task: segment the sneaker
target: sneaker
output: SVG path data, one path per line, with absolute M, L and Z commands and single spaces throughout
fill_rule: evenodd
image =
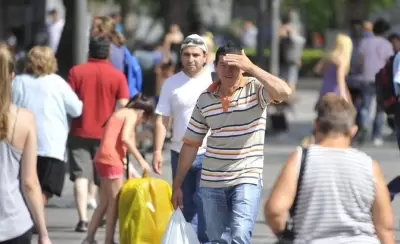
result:
M 97 204 L 96 199 L 90 199 L 89 201 L 88 199 L 87 207 L 90 209 L 95 209 L 97 208 Z
M 79 221 L 75 229 L 76 232 L 86 232 L 88 229 L 88 222 L 86 221 Z
M 379 138 L 375 138 L 374 140 L 373 138 L 373 145 L 377 147 L 379 147 L 383 145 L 384 143 L 383 139 Z
M 97 244 L 97 241 L 93 240 L 95 241 L 89 242 L 88 240 L 84 240 L 84 242 L 83 240 L 81 244 Z
M 360 129 L 356 135 L 356 139 L 357 141 L 361 146 L 364 145 L 367 138 L 368 131 L 364 129 Z

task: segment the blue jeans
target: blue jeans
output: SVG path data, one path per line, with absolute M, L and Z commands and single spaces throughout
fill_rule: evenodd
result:
M 201 243 L 205 243 L 209 241 L 208 240 L 206 233 L 205 223 L 203 211 L 203 207 L 201 199 L 199 193 L 201 174 L 202 162 L 204 158 L 204 153 L 196 157 L 191 168 L 185 177 L 184 181 L 182 185 L 183 199 L 183 203 L 184 207 L 182 210 L 184 216 L 187 222 L 191 223 L 198 235 L 198 238 Z M 175 179 L 179 157 L 179 153 L 175 151 L 171 150 L 171 162 L 173 179 Z
M 371 113 L 371 108 L 373 100 L 376 98 L 376 91 L 375 84 L 366 82 L 360 85 L 362 100 L 359 110 L 359 117 L 358 115 L 359 120 L 358 124 L 360 125 L 361 129 L 366 130 L 369 126 L 369 117 Z M 374 139 L 378 138 L 382 138 L 382 132 L 384 125 L 384 112 L 382 108 L 377 105 L 376 110 L 372 131 L 372 138 Z
M 396 194 L 400 193 L 400 176 L 397 176 L 389 182 L 388 187 L 391 196 L 391 200 L 393 200 Z M 394 119 L 397 142 L 399 148 L 400 150 L 400 111 L 396 113 Z
M 253 230 L 257 216 L 262 192 L 261 175 L 260 177 L 260 181 L 258 185 L 250 184 L 240 184 L 235 186 L 224 188 L 211 188 L 201 187 L 200 192 L 203 203 L 205 217 L 207 229 L 207 235 L 211 243 L 215 243 L 222 244 L 226 243 L 239 244 L 250 244 Z M 226 238 L 225 234 L 228 227 L 230 230 L 230 236 Z

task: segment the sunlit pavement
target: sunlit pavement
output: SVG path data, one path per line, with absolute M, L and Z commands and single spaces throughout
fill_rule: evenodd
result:
M 253 233 L 253 239 L 252 243 L 273 243 L 275 239 L 264 222 L 262 212 L 263 204 L 268 196 L 270 190 L 275 179 L 287 157 L 294 149 L 303 136 L 308 134 L 311 130 L 311 121 L 314 115 L 312 109 L 314 106 L 317 94 L 309 89 L 303 90 L 297 92 L 298 101 L 294 108 L 295 113 L 290 114 L 291 127 L 290 132 L 287 136 L 267 136 L 265 150 L 264 187 L 262 204 L 260 206 L 260 210 L 255 229 Z M 49 231 L 54 244 L 71 244 L 80 243 L 85 234 L 74 232 L 74 228 L 78 220 L 76 211 L 74 207 L 72 185 L 66 176 L 66 182 L 62 198 L 51 200 L 46 210 Z M 381 164 L 386 180 L 388 181 L 400 173 L 400 156 L 396 146 L 392 141 L 379 148 L 375 148 L 371 145 L 367 145 L 362 148 Z M 393 202 L 394 211 L 396 218 L 395 222 L 396 238 L 400 240 L 400 197 Z M 171 183 L 171 171 L 169 161 L 164 164 L 164 175 L 161 177 Z M 100 229 L 96 239 L 102 243 L 104 236 L 104 229 Z M 164 159 L 169 160 L 169 152 L 165 151 Z M 151 161 L 151 154 L 146 158 Z

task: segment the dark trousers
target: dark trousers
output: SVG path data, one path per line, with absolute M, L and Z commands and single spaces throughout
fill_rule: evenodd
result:
M 22 235 L 10 240 L 0 242 L 0 244 L 30 244 L 31 242 L 32 237 L 32 233 L 31 229 L 26 232 L 27 233 L 22 234 Z
M 199 241 L 203 243 L 209 242 L 206 233 L 205 222 L 203 210 L 203 205 L 199 194 L 201 174 L 202 162 L 204 158 L 204 153 L 196 157 L 191 168 L 187 174 L 182 185 L 183 201 L 184 209 L 183 207 L 182 212 L 187 222 L 191 223 L 193 227 L 197 233 Z M 171 162 L 173 178 L 175 179 L 178 164 L 179 154 L 178 152 L 171 150 Z
M 389 182 L 388 187 L 391 197 L 392 201 L 393 200 L 396 194 L 400 193 L 400 175 L 399 175 Z M 395 114 L 394 119 L 395 128 L 397 143 L 400 151 L 400 111 L 399 111 Z

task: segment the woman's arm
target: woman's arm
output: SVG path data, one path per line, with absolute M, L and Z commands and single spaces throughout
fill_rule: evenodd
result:
M 126 116 L 123 126 L 122 135 L 122 140 L 123 142 L 126 146 L 128 150 L 135 158 L 138 162 L 142 168 L 144 168 L 149 165 L 148 164 L 141 154 L 137 148 L 135 131 L 136 127 L 136 121 L 137 119 L 133 112 L 132 115 Z
M 393 214 L 390 199 L 390 195 L 379 165 L 374 159 L 373 164 L 373 174 L 375 181 L 375 198 L 374 203 L 372 209 L 372 216 L 377 235 L 382 244 L 393 244 L 395 243 L 393 230 L 394 226 Z
M 347 68 L 342 61 L 338 60 L 336 63 L 337 69 L 337 83 L 339 91 L 339 95 L 347 100 L 348 100 L 347 87 L 346 80 L 345 82 L 346 72 L 346 68 Z
M 322 74 L 323 68 L 324 70 L 325 62 L 325 58 L 321 58 L 318 62 L 314 67 L 313 69 L 314 73 L 319 74 L 319 75 Z
M 44 214 L 44 207 L 41 192 L 41 190 L 37 175 L 37 146 L 36 125 L 34 115 L 29 112 L 24 110 L 20 110 L 20 120 L 27 128 L 27 134 L 24 145 L 22 158 L 21 165 L 21 181 L 23 192 L 27 202 L 28 207 L 32 216 L 34 222 L 39 234 L 40 238 L 46 238 L 48 234 L 46 227 L 45 219 Z
M 270 196 L 265 205 L 264 209 L 264 213 L 266 221 L 273 233 L 277 235 L 283 232 L 285 228 L 287 219 L 289 214 L 289 210 L 293 203 L 296 194 L 297 188 L 297 167 L 298 155 L 297 151 L 291 154 L 288 160 L 284 166 L 280 174 L 275 183 Z

